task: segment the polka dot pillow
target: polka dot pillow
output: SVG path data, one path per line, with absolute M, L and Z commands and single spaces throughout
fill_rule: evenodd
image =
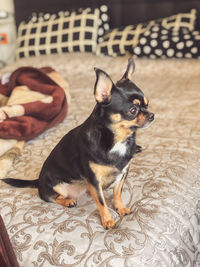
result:
M 135 57 L 139 57 L 162 58 L 170 58 L 174 57 L 179 58 L 196 58 L 200 56 L 200 32 L 195 30 L 192 31 L 188 29 L 179 29 L 178 31 L 173 29 L 167 29 L 159 25 L 154 25 L 147 31 L 141 35 L 137 46 L 133 49 L 133 53 Z
M 26 21 L 21 22 L 18 28 L 17 46 L 16 55 L 17 59 L 22 57 L 37 56 L 45 54 L 51 54 L 71 52 L 95 52 L 98 40 L 100 38 L 105 34 L 105 31 L 109 29 L 108 6 L 103 5 L 98 8 L 89 8 L 70 11 L 67 10 L 59 12 L 55 14 L 33 14 L 31 18 Z
M 103 54 L 111 56 L 121 56 L 127 54 L 133 54 L 136 56 L 150 56 L 155 57 L 176 55 L 177 54 L 168 49 L 176 49 L 175 41 L 180 33 L 180 39 L 177 45 L 181 47 L 181 39 L 183 39 L 183 43 L 185 36 L 190 35 L 190 41 L 194 43 L 194 45 L 198 43 L 198 41 L 195 36 L 196 33 L 193 33 L 195 26 L 197 22 L 197 12 L 194 8 L 190 12 L 186 13 L 181 13 L 170 16 L 165 18 L 159 19 L 155 21 L 150 21 L 146 23 L 140 23 L 136 25 L 131 25 L 121 28 L 116 28 L 109 32 L 99 39 L 99 45 L 98 43 L 96 54 Z M 189 57 L 191 47 L 183 46 L 184 48 L 183 54 Z M 162 46 L 163 40 L 167 41 L 168 38 L 168 42 L 164 42 L 164 46 Z M 190 56 L 195 57 L 194 52 Z M 156 53 L 154 53 L 154 48 L 156 49 Z M 178 53 L 179 57 L 182 54 Z M 195 47 L 192 51 L 196 50 Z M 161 54 L 161 49 L 163 51 Z M 169 45 L 167 44 L 169 41 Z

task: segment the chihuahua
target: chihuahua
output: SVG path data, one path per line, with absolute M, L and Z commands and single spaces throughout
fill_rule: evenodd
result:
M 39 194 L 42 199 L 48 202 L 55 202 L 66 207 L 72 207 L 76 205 L 76 199 L 85 192 L 89 192 L 97 206 L 100 214 L 102 224 L 105 229 L 113 228 L 115 223 L 108 209 L 103 193 L 103 189 L 114 183 L 114 190 L 113 194 L 114 206 L 120 216 L 130 214 L 131 210 L 123 206 L 121 195 L 123 184 L 128 172 L 130 162 L 134 154 L 140 151 L 142 148 L 136 145 L 136 133 L 137 129 L 147 127 L 154 119 L 154 114 L 148 111 L 148 101 L 142 92 L 131 80 L 135 67 L 134 61 L 131 57 L 128 61 L 127 69 L 122 77 L 115 85 L 107 73 L 100 69 L 95 68 L 96 76 L 96 82 L 94 88 L 94 95 L 97 102 L 90 116 L 82 124 L 68 132 L 54 148 L 44 163 L 40 172 L 39 179 L 33 180 L 24 180 L 8 178 L 3 179 L 4 182 L 16 187 L 33 187 L 38 188 Z

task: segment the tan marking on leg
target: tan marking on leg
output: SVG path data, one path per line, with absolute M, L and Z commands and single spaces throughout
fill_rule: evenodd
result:
M 56 203 L 62 205 L 66 207 L 74 207 L 76 205 L 76 201 L 75 200 L 70 198 L 68 199 L 65 198 L 61 195 L 60 195 L 56 198 L 55 202 L 56 200 Z
M 66 183 L 60 183 L 62 184 L 58 184 L 55 186 L 53 188 L 54 191 L 60 195 L 56 198 L 55 202 L 58 204 L 62 205 L 66 207 L 72 207 L 76 205 L 76 201 L 72 198 L 66 198 L 69 196 L 68 191 L 68 184 Z
M 100 184 L 103 188 L 112 183 L 115 179 L 115 177 L 118 172 L 118 171 L 115 167 L 111 166 L 103 165 L 92 162 L 90 162 L 89 165 L 94 174 L 95 174 L 96 178 Z
M 61 184 L 57 184 L 57 185 L 53 187 L 53 190 L 60 195 L 66 198 L 67 196 L 68 198 L 68 184 L 66 183 L 59 183 Z
M 102 198 L 104 205 L 101 204 L 99 200 L 98 194 L 95 188 L 95 187 L 90 184 L 88 186 L 88 190 L 90 193 L 99 210 L 100 215 L 102 224 L 105 229 L 113 228 L 115 225 L 115 221 L 113 220 L 109 211 L 106 203 L 104 197 L 102 190 L 101 188 L 100 190 L 101 198 Z
M 91 162 L 89 163 L 90 167 L 95 174 L 97 178 L 100 177 L 107 176 L 114 172 L 115 168 L 112 166 L 98 164 L 98 163 Z
M 122 202 L 121 195 L 122 188 L 126 175 L 126 173 L 118 185 L 114 187 L 114 205 L 116 209 L 120 216 L 122 216 L 127 215 L 131 213 L 131 210 L 129 208 L 125 208 Z

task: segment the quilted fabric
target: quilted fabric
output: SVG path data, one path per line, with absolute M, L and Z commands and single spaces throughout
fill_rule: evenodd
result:
M 40 199 L 36 190 L 27 188 L 22 189 L 9 186 L 0 181 L 0 212 L 3 218 L 20 267 L 82 266 L 147 267 L 198 266 L 200 262 L 200 238 L 199 234 L 200 224 L 200 148 L 200 126 L 199 122 L 200 100 L 200 60 L 188 59 L 159 60 L 147 59 L 135 59 L 136 69 L 132 80 L 142 89 L 149 100 L 149 109 L 155 113 L 155 121 L 149 128 L 137 132 L 137 143 L 143 147 L 143 151 L 135 156 L 132 161 L 127 179 L 123 188 L 122 197 L 124 204 L 132 210 L 132 214 L 121 218 L 113 209 L 112 202 L 113 187 L 108 188 L 105 192 L 105 196 L 112 215 L 117 223 L 117 227 L 107 231 L 103 229 L 96 206 L 91 197 L 86 194 L 79 199 L 76 208 L 69 209 L 52 203 L 46 203 Z M 126 68 L 128 56 L 116 58 L 92 55 L 87 53 L 68 53 L 65 57 L 56 55 L 33 58 L 23 59 L 1 71 L 1 73 L 25 65 L 30 65 L 35 67 L 52 66 L 68 81 L 71 95 L 71 103 L 67 118 L 60 124 L 27 143 L 21 155 L 15 162 L 9 173 L 9 177 L 28 179 L 37 178 L 43 163 L 49 153 L 66 132 L 83 122 L 93 109 L 95 102 L 93 94 L 95 79 L 94 67 L 100 68 L 110 74 L 114 82 L 121 78 Z

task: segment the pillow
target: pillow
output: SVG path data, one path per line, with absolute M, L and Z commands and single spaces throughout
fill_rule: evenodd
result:
M 49 54 L 70 52 L 74 52 L 78 51 L 83 52 L 95 52 L 98 38 L 104 35 L 105 31 L 110 28 L 108 23 L 109 19 L 107 13 L 108 9 L 106 5 L 104 5 L 99 8 L 92 8 L 80 9 L 76 11 L 61 11 L 57 14 L 33 14 L 28 22 L 21 22 L 18 29 L 17 47 L 16 56 L 17 60 L 19 58 L 33 56 L 38 56 L 42 54 Z
M 146 31 L 153 23 L 151 22 L 148 24 L 144 24 L 132 25 L 120 28 L 113 29 L 113 30 L 104 35 L 103 39 L 98 43 L 96 53 L 97 55 L 102 54 L 112 56 L 120 56 L 125 55 L 128 51 L 131 55 L 133 52 L 133 47 L 137 45 L 140 35 Z
M 127 53 L 134 54 L 134 49 L 138 44 L 140 39 L 145 33 L 152 29 L 153 26 L 160 27 L 167 30 L 173 30 L 177 32 L 184 29 L 190 31 L 195 30 L 196 18 L 196 10 L 192 9 L 189 13 L 182 13 L 174 15 L 168 17 L 145 23 L 141 23 L 136 25 L 132 25 L 121 28 L 114 29 L 105 35 L 103 39 L 97 46 L 97 54 L 103 54 L 111 56 L 121 56 Z
M 135 57 L 139 57 L 162 58 L 170 58 L 174 57 L 179 58 L 196 58 L 200 56 L 200 32 L 196 30 L 191 31 L 188 29 L 179 29 L 179 31 L 172 29 L 167 29 L 159 25 L 153 25 L 150 29 L 140 36 L 139 44 L 133 49 L 133 53 Z

